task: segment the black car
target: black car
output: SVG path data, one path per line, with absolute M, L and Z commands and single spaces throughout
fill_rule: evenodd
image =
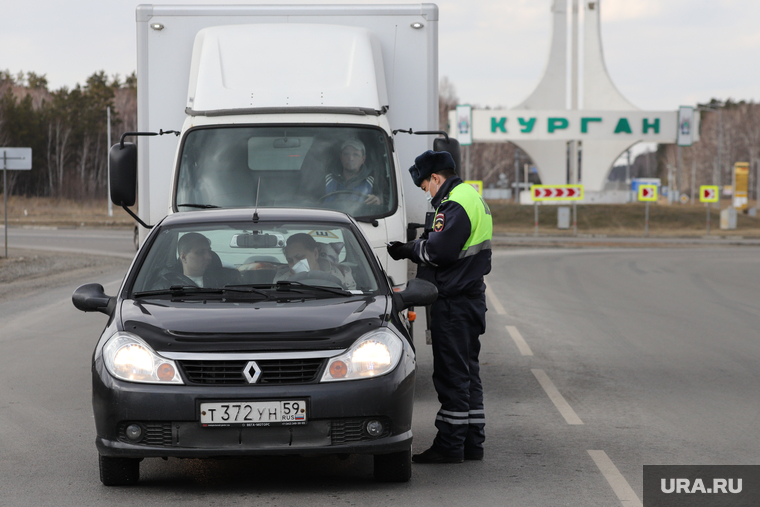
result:
M 415 375 L 415 351 L 402 313 L 409 306 L 429 304 L 437 297 L 434 285 L 411 279 L 404 291 L 395 292 L 355 221 L 343 213 L 318 210 L 265 209 L 261 210 L 211 210 L 172 214 L 155 226 L 137 255 L 116 296 L 105 296 L 102 285 L 90 284 L 77 288 L 72 299 L 78 310 L 103 312 L 110 317 L 92 356 L 93 402 L 102 483 L 111 486 L 137 483 L 141 459 L 153 457 L 201 458 L 205 457 L 300 454 L 373 454 L 375 479 L 386 481 L 407 481 L 411 474 L 412 413 Z

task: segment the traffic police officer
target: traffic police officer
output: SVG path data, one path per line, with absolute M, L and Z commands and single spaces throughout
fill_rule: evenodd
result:
M 394 242 L 388 246 L 389 255 L 396 260 L 407 258 L 419 265 L 418 276 L 437 285 L 439 296 L 431 309 L 431 329 L 434 364 L 433 381 L 441 406 L 436 417 L 437 436 L 429 449 L 412 457 L 415 463 L 460 463 L 465 459 L 482 460 L 485 422 L 482 386 L 479 373 L 480 335 L 485 332 L 485 290 L 484 277 L 491 269 L 492 216 L 488 207 L 477 191 L 456 175 L 456 165 L 450 153 L 427 151 L 415 159 L 415 164 L 409 170 L 415 184 L 427 193 L 435 211 L 432 227 L 423 238 L 408 243 Z

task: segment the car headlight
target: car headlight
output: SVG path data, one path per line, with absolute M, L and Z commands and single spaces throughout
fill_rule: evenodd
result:
M 323 382 L 349 380 L 368 378 L 379 376 L 387 373 L 393 370 L 399 362 L 403 352 L 403 342 L 399 337 L 387 328 L 382 328 L 363 335 L 344 353 L 330 359 L 321 381 Z
M 148 344 L 136 335 L 124 332 L 117 332 L 108 340 L 103 349 L 103 356 L 106 367 L 110 374 L 119 379 L 134 382 L 183 384 L 176 365 L 172 360 L 166 359 L 156 354 Z

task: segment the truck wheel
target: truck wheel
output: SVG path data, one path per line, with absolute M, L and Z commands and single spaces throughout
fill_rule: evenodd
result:
M 410 480 L 411 476 L 411 447 L 404 451 L 388 454 L 374 455 L 374 479 L 380 482 L 406 482 Z
M 102 483 L 107 486 L 117 486 L 132 485 L 137 483 L 139 478 L 139 465 L 140 459 L 134 458 L 124 458 L 110 457 L 99 455 L 100 478 Z

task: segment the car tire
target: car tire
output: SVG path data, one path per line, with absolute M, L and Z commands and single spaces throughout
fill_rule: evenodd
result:
M 100 478 L 102 483 L 107 486 L 119 486 L 132 485 L 137 483 L 139 479 L 139 467 L 140 459 L 134 458 L 124 458 L 110 457 L 99 455 Z
M 380 482 L 408 482 L 411 477 L 412 468 L 411 453 L 411 448 L 404 451 L 388 454 L 374 455 L 374 479 Z

